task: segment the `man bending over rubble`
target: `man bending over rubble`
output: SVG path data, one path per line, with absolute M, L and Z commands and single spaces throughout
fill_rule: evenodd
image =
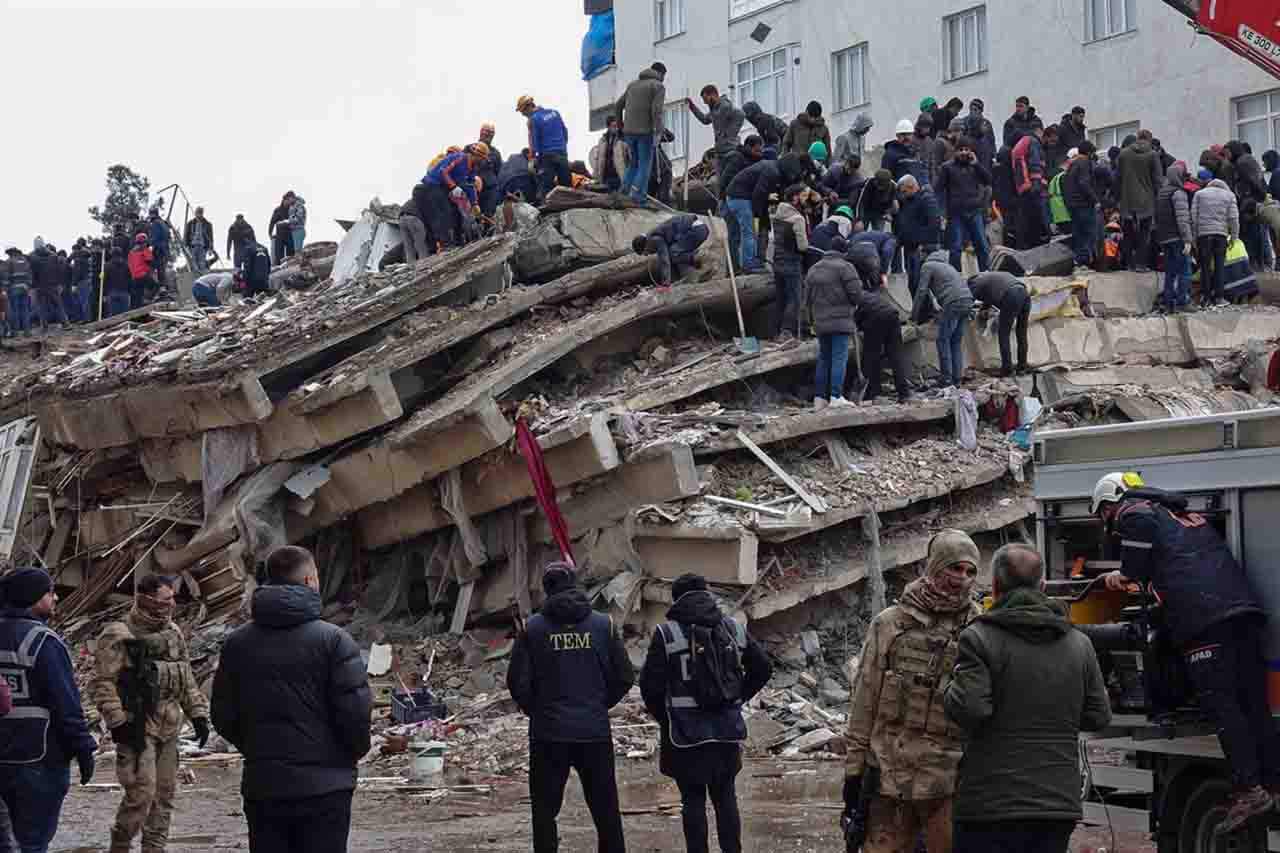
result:
M 162 853 L 166 847 L 177 780 L 179 735 L 184 713 L 193 725 L 201 748 L 210 736 L 209 705 L 192 671 L 186 641 L 172 617 L 175 605 L 173 580 L 153 574 L 137 582 L 133 608 L 124 620 L 106 624 L 96 644 L 96 672 L 91 689 L 92 697 L 112 735 L 117 750 L 116 773 L 124 793 L 111 834 L 110 853 L 129 853 L 133 838 L 141 832 L 143 853 Z
M 614 750 L 608 712 L 629 692 L 635 680 L 634 670 L 621 638 L 610 617 L 593 611 L 583 591 L 578 587 L 572 566 L 552 561 L 544 571 L 542 583 L 547 599 L 540 611 L 529 619 L 526 630 L 517 637 L 507 675 L 507 686 L 520 709 L 529 717 L 530 762 L 529 777 L 534 853 L 557 853 L 559 847 L 557 820 L 570 770 L 576 769 L 597 832 L 599 853 L 626 853 L 614 765 Z
M 709 226 L 693 214 L 674 216 L 644 236 L 637 236 L 632 243 L 633 250 L 639 255 L 652 254 L 656 256 L 658 267 L 656 279 L 659 287 L 670 287 L 674 280 L 680 278 L 692 268 L 698 266 L 695 256 L 699 248 L 709 237 Z

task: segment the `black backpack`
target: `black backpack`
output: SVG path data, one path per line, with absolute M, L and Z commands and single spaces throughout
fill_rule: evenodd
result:
M 740 702 L 743 696 L 744 672 L 738 627 L 725 620 L 712 627 L 701 625 L 685 625 L 689 640 L 690 667 L 690 689 L 698 707 L 703 710 L 716 710 Z

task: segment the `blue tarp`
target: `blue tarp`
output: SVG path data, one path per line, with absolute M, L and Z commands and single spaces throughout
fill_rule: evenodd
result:
M 614 13 L 610 11 L 591 16 L 588 31 L 583 40 L 581 55 L 581 68 L 584 81 L 588 81 L 599 75 L 604 69 L 614 64 L 615 36 Z

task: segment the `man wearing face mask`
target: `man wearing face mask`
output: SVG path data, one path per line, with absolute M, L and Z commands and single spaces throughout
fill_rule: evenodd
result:
M 866 800 L 864 853 L 894 853 L 913 849 L 917 837 L 923 832 L 929 853 L 949 853 L 952 849 L 952 806 L 964 738 L 962 729 L 946 717 L 942 703 L 957 659 L 959 634 L 980 612 L 972 597 L 980 551 L 967 533 L 945 528 L 929 542 L 925 575 L 908 584 L 899 603 L 877 614 L 869 628 L 855 677 L 848 728 L 843 825 L 851 825 Z M 863 786 L 871 786 L 864 797 Z
M 133 838 L 141 832 L 143 853 L 162 853 L 167 843 L 178 768 L 178 739 L 185 715 L 193 724 L 200 746 L 204 746 L 210 734 L 209 705 L 192 671 L 186 640 L 172 618 L 175 606 L 173 580 L 153 574 L 136 583 L 133 608 L 123 621 L 108 623 L 98 639 L 92 697 L 111 733 L 117 749 L 116 772 L 124 793 L 111 834 L 111 853 L 128 853 Z

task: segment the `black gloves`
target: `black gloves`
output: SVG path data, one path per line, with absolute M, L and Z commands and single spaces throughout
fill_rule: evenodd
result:
M 202 717 L 191 720 L 196 734 L 199 747 L 203 749 L 206 745 L 209 739 L 211 732 L 209 720 Z
M 861 796 L 862 782 L 862 775 L 856 775 L 854 776 L 846 776 L 843 788 L 843 799 L 846 813 L 853 811 L 858 807 Z
M 90 752 L 80 753 L 77 759 L 80 771 L 80 779 L 82 785 L 88 785 L 92 780 L 95 770 L 95 755 Z

